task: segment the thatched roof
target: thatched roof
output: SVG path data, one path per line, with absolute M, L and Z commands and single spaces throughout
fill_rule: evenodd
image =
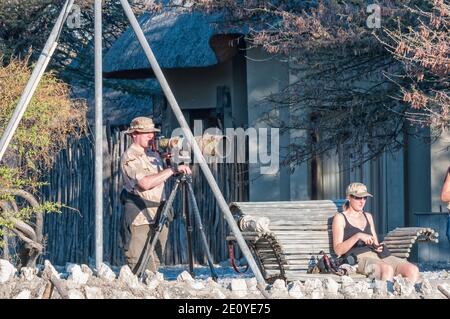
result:
M 204 67 L 213 65 L 219 62 L 214 51 L 209 44 L 212 36 L 219 33 L 217 27 L 221 20 L 221 14 L 208 15 L 196 12 L 190 14 L 185 8 L 169 8 L 156 15 L 144 14 L 139 18 L 139 22 L 148 41 L 159 63 L 162 68 L 173 68 Z M 107 75 L 112 72 L 120 71 L 149 69 L 150 65 L 131 26 L 113 45 L 104 57 L 104 63 L 103 70 Z
M 138 96 L 110 89 L 104 93 L 104 98 L 103 102 L 104 108 L 104 122 L 112 126 L 119 125 L 124 125 L 128 126 L 132 119 L 138 116 L 149 115 L 153 113 L 153 99 L 149 96 Z
M 121 85 L 120 81 L 113 81 L 113 88 L 104 86 L 103 93 L 103 122 L 112 126 L 120 126 L 124 125 L 128 126 L 132 119 L 138 116 L 149 115 L 153 113 L 153 96 L 162 94 L 156 80 L 151 79 L 145 80 L 137 80 L 131 81 L 133 88 L 126 87 Z M 92 126 L 94 122 L 94 105 L 95 101 L 94 96 L 95 92 L 92 88 L 84 86 L 72 86 L 72 97 L 86 99 L 88 106 L 88 121 Z

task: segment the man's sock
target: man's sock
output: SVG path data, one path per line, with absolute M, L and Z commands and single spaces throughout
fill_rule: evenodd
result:
M 387 292 L 394 293 L 394 282 L 392 281 L 387 280 L 386 282 Z
M 422 288 L 422 282 L 419 282 L 415 284 L 414 287 L 416 292 L 421 292 Z

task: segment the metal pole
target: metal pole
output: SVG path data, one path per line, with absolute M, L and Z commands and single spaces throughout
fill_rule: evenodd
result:
M 102 117 L 102 11 L 102 0 L 95 0 L 94 8 L 95 16 L 94 34 L 95 50 L 95 256 L 96 268 L 99 269 L 101 264 L 103 261 L 103 189 L 102 185 L 103 181 L 103 149 L 102 126 L 103 122 Z
M 193 250 L 192 239 L 193 229 L 191 221 L 191 216 L 189 212 L 190 207 L 187 194 L 187 188 L 185 183 L 183 183 L 182 186 L 182 192 L 183 214 L 184 218 L 185 216 L 186 230 L 187 239 L 188 255 L 189 271 L 193 278 L 195 275 L 193 270 L 194 268 L 193 254 Z
M 219 206 L 222 211 L 227 222 L 235 236 L 238 244 L 243 254 L 247 260 L 255 276 L 258 283 L 258 287 L 263 294 L 267 297 L 265 293 L 265 280 L 252 255 L 237 225 L 225 200 L 198 146 L 188 125 L 176 100 L 149 45 L 147 40 L 130 6 L 126 0 L 120 0 L 121 4 L 140 43 L 162 88 L 169 103 L 185 135 L 193 149 L 194 155 L 202 170 L 214 194 Z
M 28 82 L 26 86 L 4 133 L 0 141 L 0 161 L 1 161 L 7 148 L 28 105 L 33 95 L 54 52 L 57 46 L 57 41 L 63 25 L 72 7 L 74 0 L 66 0 L 66 1 L 44 47 Z
M 199 212 L 197 203 L 195 197 L 194 192 L 191 185 L 192 181 L 192 176 L 186 176 L 186 183 L 188 188 L 190 200 L 192 204 L 191 206 L 194 213 L 194 217 L 195 219 L 201 235 L 203 247 L 206 253 L 207 257 L 208 265 L 209 265 L 212 277 L 217 282 L 218 276 L 215 271 L 213 264 L 213 259 L 208 245 L 206 236 L 204 232 L 200 214 Z

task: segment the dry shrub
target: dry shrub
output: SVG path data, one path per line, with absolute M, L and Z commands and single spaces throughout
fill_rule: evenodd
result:
M 3 164 L 9 167 L 13 167 L 19 170 L 21 177 L 33 178 L 37 180 L 42 173 L 51 167 L 56 153 L 65 147 L 69 136 L 79 137 L 84 133 L 86 125 L 86 104 L 81 101 L 74 101 L 70 99 L 70 87 L 56 78 L 51 72 L 44 75 L 14 135 L 3 159 Z M 4 67 L 0 67 L 0 134 L 3 134 L 5 130 L 31 74 L 31 69 L 28 65 L 28 60 L 13 59 Z

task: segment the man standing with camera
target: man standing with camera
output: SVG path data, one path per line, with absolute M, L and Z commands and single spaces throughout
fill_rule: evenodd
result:
M 151 148 L 156 134 L 160 130 L 156 128 L 151 117 L 137 117 L 131 121 L 130 128 L 125 132 L 132 138 L 132 143 L 121 157 L 120 166 L 124 184 L 120 197 L 124 208 L 123 212 L 120 235 L 121 239 L 121 245 L 124 250 L 126 261 L 131 270 L 135 273 L 139 267 L 147 239 L 153 237 L 165 199 L 164 187 L 166 180 L 176 173 L 191 174 L 190 168 L 185 165 L 179 165 L 176 169 L 171 167 L 164 169 L 162 161 L 158 153 Z M 164 226 L 155 248 L 156 256 L 150 259 L 150 263 L 147 267 L 153 272 L 157 271 L 158 267 L 163 261 L 168 232 L 167 226 Z

